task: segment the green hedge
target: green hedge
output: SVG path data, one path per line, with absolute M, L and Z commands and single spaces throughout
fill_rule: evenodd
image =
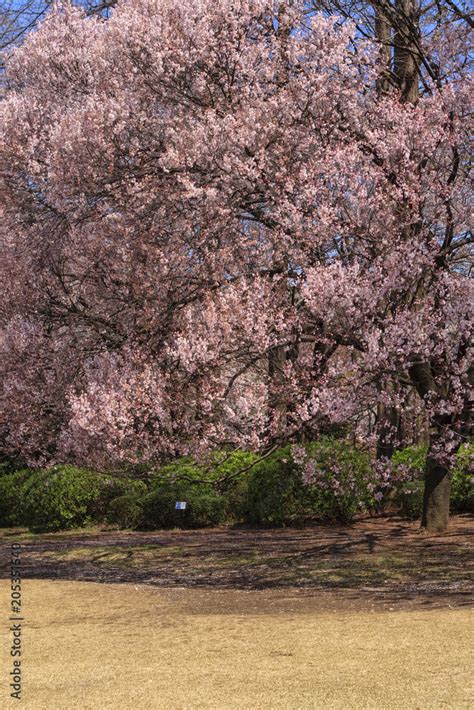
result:
M 422 479 L 414 479 L 416 480 L 406 482 L 396 488 L 394 493 L 393 500 L 397 508 L 400 515 L 411 520 L 415 520 L 420 518 L 422 513 L 424 484 Z
M 451 491 L 451 505 L 453 510 L 457 512 L 467 512 L 474 513 L 474 444 L 470 443 L 460 448 L 457 457 L 457 462 L 453 473 Z
M 211 487 L 205 484 L 195 484 L 179 481 L 162 481 L 156 484 L 150 493 L 143 498 L 143 526 L 147 529 L 174 528 L 196 528 L 216 525 L 224 521 L 226 513 L 226 503 L 224 497 L 220 495 Z M 176 501 L 185 501 L 187 505 L 186 510 L 175 510 Z
M 375 496 L 377 482 L 370 460 L 369 455 L 346 442 L 329 437 L 324 437 L 300 448 L 300 457 L 295 461 L 294 447 L 288 446 L 278 450 L 269 457 L 254 467 L 249 473 L 247 488 L 243 508 L 244 520 L 249 523 L 282 525 L 313 518 L 323 521 L 349 522 L 357 513 L 375 508 L 377 503 Z M 304 453 L 301 459 L 302 448 Z
M 100 496 L 101 488 L 99 476 L 94 472 L 69 466 L 57 466 L 50 469 L 38 471 L 28 478 L 24 485 L 22 495 L 23 521 L 34 531 L 53 531 L 82 526 L 92 521 L 92 508 Z
M 156 471 L 151 478 L 149 495 L 143 500 L 144 512 L 143 525 L 148 528 L 199 527 L 216 525 L 224 521 L 235 522 L 242 519 L 243 500 L 245 496 L 247 485 L 247 475 L 242 472 L 258 459 L 257 455 L 248 451 L 233 451 L 217 450 L 210 453 L 201 460 L 196 461 L 191 457 L 179 458 Z M 186 501 L 188 505 L 185 511 L 175 511 L 176 501 Z
M 349 523 L 358 513 L 375 511 L 378 506 L 376 494 L 379 487 L 379 480 L 374 468 L 369 454 L 346 441 L 327 437 L 323 437 L 307 446 L 307 457 L 314 472 L 310 493 L 312 514 L 320 520 Z
M 17 526 L 25 524 L 25 519 L 23 503 L 23 493 L 26 482 L 35 474 L 31 470 L 25 469 L 13 473 L 9 473 L 0 477 L 0 526 L 4 527 Z
M 296 521 L 302 517 L 305 504 L 305 489 L 303 485 L 301 472 L 292 459 L 289 446 L 276 451 L 270 456 L 253 467 L 248 474 L 246 485 L 242 485 L 242 493 L 238 513 L 245 523 L 281 526 Z
M 416 519 L 421 517 L 423 501 L 423 480 L 427 451 L 426 445 L 408 447 L 394 453 L 391 463 L 394 470 L 395 488 L 394 500 L 398 507 L 401 514 L 411 519 Z M 452 472 L 451 487 L 451 511 L 456 512 L 474 512 L 474 473 L 473 469 L 474 449 L 474 444 L 468 444 L 461 447 L 457 453 L 456 464 Z
M 399 468 L 403 467 L 408 472 L 417 477 L 422 477 L 424 472 L 428 447 L 424 444 L 417 446 L 410 446 L 400 450 L 395 451 L 390 462 L 395 468 Z
M 143 481 L 129 478 L 119 475 L 96 474 L 100 485 L 100 492 L 95 502 L 92 502 L 90 506 L 90 513 L 94 521 L 101 522 L 110 520 L 109 510 L 113 501 L 119 498 L 128 496 L 138 498 L 143 497 L 148 491 L 148 487 Z
M 388 498 L 387 491 L 392 490 L 391 498 L 403 515 L 413 519 L 421 515 L 426 446 L 409 447 L 395 453 L 391 462 L 392 480 L 385 480 L 372 464 L 368 454 L 342 440 L 327 436 L 301 447 L 284 446 L 260 462 L 254 453 L 216 451 L 198 462 L 189 457 L 177 459 L 153 473 L 149 486 L 139 480 L 113 475 L 107 475 L 67 465 L 36 471 L 26 469 L 0 475 L 0 526 L 26 525 L 33 530 L 59 530 L 104 521 L 126 528 L 192 528 L 216 525 L 225 521 L 280 526 L 310 520 L 348 522 L 358 513 L 380 509 Z M 474 512 L 473 460 L 474 448 L 471 444 L 460 449 L 452 476 L 452 510 L 458 512 Z M 187 501 L 186 511 L 175 510 L 176 501 Z
M 25 470 L 5 475 L 0 477 L 0 525 L 5 526 L 24 525 L 35 531 L 52 531 L 77 527 L 93 522 L 102 522 L 108 518 L 108 510 L 113 500 L 124 495 L 144 496 L 148 490 L 144 483 L 136 480 L 107 475 L 85 469 L 64 465 L 42 470 Z
M 251 465 L 259 457 L 250 451 L 241 451 L 227 452 L 223 450 L 217 450 L 210 453 L 198 462 L 191 457 L 185 457 L 179 458 L 162 467 L 151 476 L 151 485 L 155 486 L 161 482 L 176 481 L 185 481 L 190 482 L 199 480 L 218 487 L 222 491 L 230 490 L 233 486 L 234 476 Z
M 143 498 L 145 497 L 138 494 L 125 494 L 114 499 L 110 502 L 106 513 L 107 521 L 110 523 L 115 524 L 124 529 L 136 529 L 143 526 L 144 511 L 143 508 Z

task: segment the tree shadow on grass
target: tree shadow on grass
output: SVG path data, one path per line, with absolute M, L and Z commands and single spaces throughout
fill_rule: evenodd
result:
M 365 520 L 349 527 L 331 526 L 277 529 L 220 529 L 188 531 L 128 532 L 112 530 L 28 536 L 21 540 L 23 574 L 25 578 L 144 584 L 155 586 L 247 590 L 274 590 L 295 589 L 305 591 L 342 593 L 359 599 L 365 597 L 383 605 L 405 602 L 430 606 L 442 604 L 466 605 L 472 600 L 472 538 L 474 531 L 474 519 L 468 516 L 459 516 L 453 519 L 450 530 L 443 536 L 419 535 L 417 524 L 393 519 Z M 0 577 L 8 578 L 8 546 L 15 537 L 15 532 L 3 531 L 1 545 L 3 549 Z

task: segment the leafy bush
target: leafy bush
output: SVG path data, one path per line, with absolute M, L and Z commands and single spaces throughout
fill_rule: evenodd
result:
M 186 528 L 195 528 L 216 525 L 223 521 L 225 517 L 225 499 L 206 484 L 196 484 L 180 481 L 167 481 L 155 482 L 155 487 L 143 500 L 143 526 L 148 529 L 171 528 L 177 527 Z M 187 505 L 186 510 L 175 510 L 176 501 L 186 501 Z
M 83 526 L 91 520 L 93 507 L 101 492 L 101 486 L 100 477 L 94 472 L 65 465 L 35 472 L 25 483 L 23 489 L 23 500 L 24 522 L 34 531 L 53 531 Z
M 227 522 L 232 523 L 241 522 L 245 520 L 246 516 L 247 501 L 248 497 L 249 473 L 246 472 L 241 475 L 236 477 L 223 486 L 223 488 L 219 491 L 222 495 L 225 501 L 225 517 Z
M 244 520 L 245 502 L 247 497 L 250 467 L 258 460 L 259 456 L 253 452 L 245 451 L 236 451 L 231 453 L 223 451 L 214 451 L 208 461 L 208 465 L 215 465 L 215 479 L 222 479 L 218 486 L 218 490 L 224 497 L 226 504 L 226 520 L 234 522 Z
M 152 484 L 164 481 L 187 481 L 191 482 L 194 480 L 205 481 L 212 485 L 220 479 L 224 479 L 220 485 L 221 489 L 226 490 L 232 486 L 231 482 L 238 473 L 247 467 L 259 457 L 250 451 L 240 451 L 228 452 L 221 450 L 214 450 L 198 462 L 191 457 L 181 457 L 160 468 L 152 477 Z
M 312 512 L 318 519 L 339 521 L 345 523 L 350 522 L 357 513 L 376 509 L 378 500 L 379 479 L 368 454 L 346 441 L 327 437 L 322 437 L 317 441 L 307 445 L 304 458 L 303 475 L 310 492 L 311 508 Z
M 423 480 L 416 479 L 404 483 L 396 488 L 393 499 L 401 516 L 411 520 L 415 520 L 421 517 L 423 504 L 423 495 L 424 485 Z
M 21 470 L 26 470 L 27 467 L 25 463 L 14 456 L 10 456 L 5 454 L 0 454 L 0 477 L 14 473 Z
M 143 497 L 136 494 L 127 494 L 118 497 L 111 501 L 108 507 L 107 516 L 108 522 L 116 524 L 123 528 L 128 528 L 135 529 L 139 527 L 143 524 Z
M 48 470 L 33 471 L 28 469 L 0 476 L 0 526 L 26 525 L 36 530 L 59 530 L 83 525 L 87 522 L 104 520 L 108 518 L 108 508 L 113 500 L 122 496 L 142 496 L 147 493 L 147 487 L 142 481 L 126 478 L 120 478 L 70 466 L 57 466 Z
M 223 484 L 225 489 L 232 486 L 232 481 L 239 477 L 238 474 L 246 469 L 258 460 L 259 456 L 253 452 L 240 450 L 231 452 L 227 452 L 222 450 L 213 451 L 204 461 L 206 467 L 214 471 L 213 478 L 223 478 L 229 482 Z
M 243 509 L 248 477 L 244 472 L 259 456 L 249 451 L 236 451 L 214 450 L 198 462 L 190 457 L 179 458 L 158 470 L 152 478 L 151 485 L 153 492 L 160 488 L 170 491 L 173 506 L 176 501 L 200 498 L 200 502 L 195 501 L 194 507 L 203 508 L 202 498 L 207 499 L 209 511 L 207 515 L 199 516 L 199 526 L 216 524 L 224 520 L 241 520 L 243 516 Z M 187 513 L 182 511 L 172 512 L 171 516 L 165 527 L 185 526 L 188 520 L 193 519 L 192 526 L 196 527 L 198 523 L 190 509 Z M 204 496 L 198 495 L 199 491 L 205 492 Z M 151 517 L 157 519 L 158 512 Z M 147 525 L 155 524 L 151 519 Z M 164 517 L 162 511 L 159 516 Z
M 4 475 L 0 477 L 0 526 L 4 527 L 22 525 L 24 524 L 24 517 L 23 500 L 25 483 L 34 475 L 32 471 L 26 469 Z
M 414 445 L 395 451 L 390 462 L 392 499 L 400 515 L 414 521 L 421 517 L 423 502 L 423 491 L 424 485 L 423 481 L 427 452 L 427 445 Z
M 451 498 L 452 508 L 458 512 L 469 512 L 474 513 L 474 444 L 469 444 L 460 448 L 457 455 L 457 462 L 453 471 L 451 493 Z
M 182 480 L 187 481 L 199 480 L 204 478 L 209 481 L 209 475 L 206 476 L 206 470 L 204 465 L 198 463 L 191 457 L 181 457 L 173 461 L 162 467 L 151 476 L 151 488 L 162 483 L 173 482 Z
M 424 444 L 416 446 L 410 446 L 403 449 L 395 451 L 391 460 L 391 464 L 397 475 L 402 478 L 404 473 L 407 478 L 422 478 L 424 473 L 428 446 Z
M 423 492 L 423 480 L 427 451 L 426 445 L 408 447 L 394 453 L 391 461 L 395 493 L 394 499 L 398 506 L 402 515 L 412 519 L 420 517 L 422 512 Z M 456 464 L 452 471 L 451 492 L 451 507 L 454 512 L 474 512 L 474 473 L 472 465 L 474 454 L 474 445 L 471 444 L 460 448 L 457 454 Z
M 108 511 L 112 502 L 116 499 L 125 496 L 131 496 L 142 497 L 149 491 L 146 485 L 143 481 L 130 478 L 126 478 L 108 474 L 97 474 L 100 487 L 100 494 L 96 500 L 90 507 L 90 512 L 94 520 L 100 521 L 109 519 Z
M 177 459 L 154 473 L 149 489 L 142 481 L 62 465 L 43 471 L 22 470 L 0 475 L 0 526 L 27 525 L 33 530 L 59 530 L 83 525 L 93 520 L 105 520 L 125 528 L 193 528 L 219 524 L 224 520 L 279 526 L 313 518 L 325 521 L 349 522 L 357 513 L 376 509 L 384 500 L 389 489 L 402 515 L 412 519 L 419 517 L 422 509 L 423 477 L 427 446 L 411 446 L 395 453 L 386 472 L 373 466 L 367 454 L 343 440 L 327 436 L 309 444 L 283 447 L 259 463 L 256 453 L 240 451 L 235 452 L 215 451 L 198 462 L 189 457 Z M 472 463 L 474 448 L 471 444 L 460 449 L 452 476 L 452 509 L 461 512 L 474 512 L 474 492 Z M 175 510 L 175 501 L 187 501 L 186 511 Z
M 290 446 L 278 450 L 250 470 L 246 489 L 243 495 L 242 507 L 240 512 L 247 523 L 254 524 L 276 525 L 280 526 L 296 520 L 301 517 L 304 506 L 304 488 L 301 474 L 291 457 Z
M 375 508 L 377 503 L 376 493 L 377 479 L 368 455 L 345 441 L 329 437 L 321 437 L 318 441 L 296 446 L 288 446 L 279 450 L 250 470 L 244 513 L 245 522 L 282 525 L 311 517 L 326 521 L 349 522 L 356 513 Z

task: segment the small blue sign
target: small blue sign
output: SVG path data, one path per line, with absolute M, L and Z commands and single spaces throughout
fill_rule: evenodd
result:
M 185 510 L 187 506 L 187 502 L 179 501 L 175 503 L 175 509 L 178 510 Z

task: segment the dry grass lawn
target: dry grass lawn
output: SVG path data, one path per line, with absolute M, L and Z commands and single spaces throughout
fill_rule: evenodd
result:
M 9 666 L 6 617 L 2 623 L 1 706 L 57 710 L 117 708 L 216 709 L 292 708 L 391 709 L 473 708 L 472 657 L 472 609 L 409 611 L 350 611 L 315 608 L 286 592 L 278 596 L 266 591 L 230 591 L 152 588 L 143 586 L 28 580 L 22 585 L 25 616 L 23 669 L 25 694 L 21 703 L 8 699 L 7 678 Z M 8 609 L 8 582 L 1 580 L 1 609 Z

